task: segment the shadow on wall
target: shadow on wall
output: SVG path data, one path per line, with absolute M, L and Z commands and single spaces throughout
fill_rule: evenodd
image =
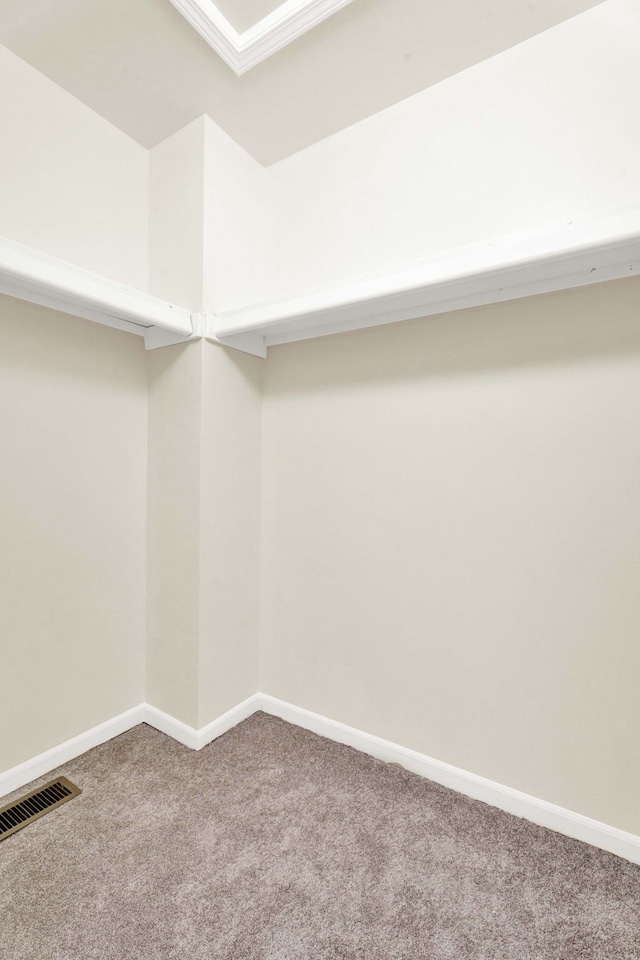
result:
M 454 312 L 270 348 L 266 376 L 269 392 L 274 396 L 319 390 L 329 386 L 351 391 L 369 383 L 379 388 L 397 386 L 400 381 L 478 376 L 517 369 L 574 365 L 640 355 L 640 276 L 632 278 Z M 285 363 L 291 350 L 307 355 L 304 363 Z M 277 372 L 277 379 L 269 376 L 270 368 Z

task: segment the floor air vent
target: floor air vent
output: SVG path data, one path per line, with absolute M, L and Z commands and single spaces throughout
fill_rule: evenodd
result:
M 4 839 L 57 807 L 79 795 L 82 791 L 63 776 L 47 783 L 43 786 L 27 794 L 11 804 L 0 809 L 0 841 Z

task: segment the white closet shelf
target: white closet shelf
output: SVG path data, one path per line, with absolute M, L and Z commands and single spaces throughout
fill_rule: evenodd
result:
M 268 346 L 586 285 L 640 274 L 640 205 L 599 216 L 509 236 L 432 256 L 406 266 L 272 302 L 252 305 L 217 314 L 198 314 L 7 239 L 0 238 L 0 292 L 143 336 L 148 349 L 203 337 L 264 358 Z
M 33 249 L 5 238 L 0 238 L 0 292 L 15 297 L 143 336 L 154 327 L 168 332 L 180 339 L 189 338 L 194 333 L 190 311 Z
M 640 207 L 635 205 L 590 218 L 508 236 L 430 257 L 403 267 L 277 301 L 258 304 L 219 314 L 212 320 L 216 336 L 222 341 L 240 335 L 263 339 L 266 346 L 289 342 L 586 285 L 640 274 Z

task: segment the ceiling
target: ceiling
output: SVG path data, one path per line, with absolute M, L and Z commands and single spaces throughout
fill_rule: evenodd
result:
M 602 0 L 356 0 L 241 77 L 236 76 L 167 0 L 9 0 L 2 0 L 0 7 L 0 42 L 144 146 L 149 148 L 205 112 L 262 164 L 269 165 L 425 88 L 596 5 Z M 219 0 L 219 9 L 240 30 L 279 5 L 273 0 Z

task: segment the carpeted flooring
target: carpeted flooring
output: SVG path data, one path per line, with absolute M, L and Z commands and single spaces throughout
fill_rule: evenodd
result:
M 257 714 L 197 754 L 142 725 L 59 769 L 83 789 L 83 795 L 0 843 L 0 956 L 5 960 L 350 960 L 633 960 L 640 958 L 640 868 L 465 798 L 392 765 L 385 764 L 263 714 Z

